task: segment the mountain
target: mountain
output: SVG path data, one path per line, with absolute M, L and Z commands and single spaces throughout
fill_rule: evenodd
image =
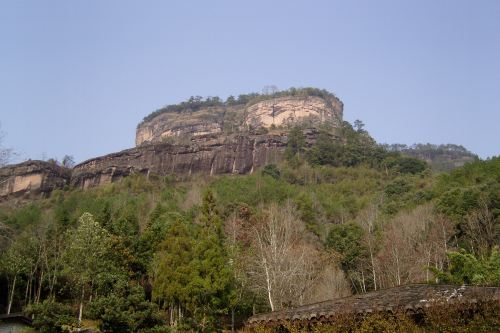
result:
M 75 166 L 71 172 L 65 170 L 64 174 L 48 172 L 54 168 L 49 164 L 41 161 L 30 161 L 30 165 L 37 166 L 25 171 L 24 164 L 11 166 L 0 172 L 0 197 L 34 193 L 48 194 L 53 188 L 61 188 L 67 184 L 81 189 L 115 182 L 133 173 L 163 175 L 171 174 L 188 175 L 199 173 L 212 175 L 219 174 L 239 174 L 252 173 L 255 169 L 281 160 L 287 144 L 287 135 L 292 127 L 300 125 L 309 145 L 313 143 L 317 136 L 319 127 L 326 126 L 333 132 L 342 125 L 343 103 L 334 95 L 326 91 L 313 88 L 292 89 L 268 95 L 250 94 L 228 99 L 224 102 L 217 98 L 208 98 L 194 97 L 183 103 L 168 106 L 150 114 L 138 125 L 136 135 L 136 147 L 85 161 Z M 70 180 L 66 175 L 71 173 Z
M 383 148 L 364 130 L 360 121 L 352 125 L 342 120 L 342 103 L 330 93 L 315 89 L 290 90 L 266 95 L 249 94 L 227 99 L 193 97 L 185 102 L 160 109 L 145 118 L 137 127 L 136 147 L 89 160 L 67 169 L 52 161 L 31 161 L 0 168 L 0 312 L 25 312 L 38 332 L 61 332 L 68 327 L 98 328 L 103 332 L 213 332 L 242 327 L 254 313 L 274 311 L 266 319 L 290 313 L 284 319 L 311 315 L 325 316 L 305 305 L 355 295 L 333 305 L 386 294 L 387 303 L 352 302 L 353 321 L 343 323 L 354 326 L 323 327 L 323 332 L 335 327 L 354 332 L 360 327 L 394 327 L 394 331 L 440 330 L 465 324 L 464 332 L 498 327 L 498 303 L 474 303 L 473 310 L 463 303 L 444 304 L 444 312 L 418 313 L 418 318 L 407 316 L 407 303 L 391 302 L 398 293 L 423 307 L 420 291 L 435 288 L 404 285 L 418 283 L 449 283 L 445 290 L 459 290 L 460 284 L 498 285 L 500 252 L 500 158 L 473 161 L 448 172 L 433 172 L 425 161 L 408 155 L 405 149 Z M 394 310 L 393 305 L 403 305 L 406 312 L 385 317 L 379 313 L 366 314 L 381 308 Z

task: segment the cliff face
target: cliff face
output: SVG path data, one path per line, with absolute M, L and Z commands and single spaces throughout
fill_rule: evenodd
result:
M 231 105 L 219 102 L 217 106 L 201 107 L 195 110 L 183 109 L 179 112 L 161 112 L 150 116 L 138 126 L 136 134 L 136 147 L 104 156 L 91 159 L 78 165 L 71 171 L 46 162 L 31 161 L 0 169 L 0 198 L 35 193 L 46 195 L 56 188 L 61 188 L 69 183 L 74 186 L 83 189 L 110 183 L 134 173 L 163 175 L 170 174 L 190 175 L 196 173 L 211 175 L 224 174 L 244 174 L 271 163 L 276 163 L 282 158 L 287 142 L 287 134 L 291 125 L 300 124 L 308 128 L 304 133 L 308 144 L 313 144 L 318 134 L 317 125 L 328 122 L 334 128 L 342 123 L 343 104 L 331 94 L 325 94 L 325 97 L 313 96 L 286 96 L 271 98 L 253 103 Z
M 174 113 L 164 113 L 159 115 L 150 121 L 139 125 L 136 132 L 136 147 L 145 144 L 167 142 L 169 138 L 189 138 L 195 136 L 202 136 L 208 134 L 214 134 L 221 133 L 223 129 L 224 117 L 227 110 L 223 107 L 211 107 L 194 112 Z
M 227 134 L 237 132 L 241 133 L 266 128 L 288 126 L 298 123 L 306 123 L 310 128 L 323 123 L 328 123 L 336 127 L 342 122 L 343 110 L 343 105 L 341 101 L 333 97 L 324 98 L 316 96 L 288 96 L 286 97 L 271 98 L 249 105 L 222 106 L 205 108 L 195 111 L 188 110 L 182 113 L 170 112 L 163 113 L 139 125 L 136 132 L 136 146 L 153 143 L 174 142 L 208 134 Z
M 281 157 L 281 153 L 286 145 L 286 137 L 278 135 L 250 136 L 238 136 L 231 138 L 227 138 L 220 135 L 206 135 L 198 138 L 189 145 L 175 145 L 164 143 L 141 146 L 87 161 L 78 165 L 74 169 L 71 183 L 76 187 L 85 188 L 109 183 L 122 178 L 132 173 L 153 174 L 163 175 L 176 173 L 189 175 L 195 173 L 203 173 L 211 175 L 222 174 L 242 174 L 252 172 L 254 168 L 270 163 L 276 163 Z
M 279 162 L 282 158 L 287 142 L 287 132 L 279 132 L 274 134 L 252 135 L 237 135 L 229 137 L 221 134 L 214 134 L 199 136 L 192 139 L 189 145 L 175 145 L 168 143 L 161 143 L 141 146 L 89 160 L 74 167 L 71 181 L 72 185 L 83 189 L 111 183 L 131 174 L 138 173 L 147 175 L 152 174 L 162 175 L 173 174 L 188 175 L 199 173 L 210 175 L 229 174 L 244 174 L 251 173 L 257 168 L 270 164 Z M 315 128 L 303 130 L 308 145 L 313 145 L 319 133 Z
M 323 123 L 329 123 L 333 125 L 339 126 L 342 119 L 343 107 L 341 102 L 336 99 L 326 99 L 315 96 L 299 97 L 290 96 L 272 99 L 260 102 L 248 107 L 245 124 L 255 127 L 263 127 L 268 128 L 272 126 L 281 126 L 292 125 L 296 123 L 305 123 L 310 126 L 314 126 Z
M 70 182 L 71 170 L 58 166 L 52 163 L 41 161 L 29 161 L 18 164 L 0 168 L 0 200 L 13 196 L 39 195 L 46 196 L 55 189 L 63 187 Z

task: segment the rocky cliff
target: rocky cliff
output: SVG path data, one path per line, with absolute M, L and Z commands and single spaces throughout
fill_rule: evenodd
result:
M 47 162 L 31 161 L 0 169 L 0 197 L 36 193 L 46 195 L 56 188 L 60 188 L 69 183 L 74 186 L 83 189 L 113 182 L 133 173 L 165 175 L 170 174 L 183 174 L 188 175 L 199 173 L 210 175 L 251 173 L 258 167 L 277 162 L 281 159 L 287 143 L 287 136 L 291 127 L 298 124 L 302 126 L 308 145 L 316 141 L 318 124 L 330 124 L 333 129 L 342 123 L 343 103 L 333 95 L 323 90 L 308 88 L 301 90 L 293 89 L 271 95 L 240 95 L 237 100 L 222 102 L 217 98 L 203 101 L 199 98 L 192 98 L 186 102 L 159 110 L 148 116 L 137 126 L 136 139 L 136 147 L 104 156 L 91 159 L 79 164 L 71 171 Z
M 316 126 L 322 123 L 329 123 L 336 126 L 340 125 L 342 120 L 343 106 L 339 100 L 333 98 L 327 99 L 315 96 L 298 97 L 292 96 L 287 96 L 263 101 L 250 106 L 246 110 L 245 125 L 256 128 L 261 127 L 268 128 L 272 126 L 282 126 L 293 125 L 297 123 L 305 123 L 309 126 Z
M 282 133 L 255 135 L 241 135 L 227 136 L 219 134 L 202 135 L 192 139 L 190 144 L 182 145 L 176 145 L 168 143 L 160 143 L 141 146 L 89 160 L 74 167 L 71 181 L 72 185 L 83 189 L 110 183 L 134 173 L 163 175 L 172 174 L 189 175 L 199 173 L 210 175 L 227 174 L 242 174 L 251 173 L 257 168 L 273 163 L 277 163 L 282 159 L 287 140 L 286 131 Z M 313 144 L 319 132 L 314 129 L 305 129 L 306 144 Z
M 31 160 L 19 164 L 7 166 L 0 169 L 0 200 L 10 197 L 35 195 L 36 196 L 46 196 L 55 189 L 64 187 L 65 185 L 69 184 L 71 176 L 71 170 L 66 168 L 61 167 L 53 163 L 42 161 L 31 161 Z
M 328 123 L 336 127 L 342 122 L 343 110 L 343 105 L 341 101 L 332 96 L 321 97 L 317 96 L 283 96 L 265 99 L 257 102 L 240 105 L 229 105 L 222 103 L 218 106 L 204 107 L 194 110 L 188 107 L 180 112 L 161 112 L 156 116 L 141 123 L 138 127 L 136 133 L 136 147 L 145 144 L 167 142 L 177 143 L 193 137 L 211 134 L 224 134 L 252 132 L 273 127 L 289 127 L 299 123 L 305 124 L 309 127 L 314 127 L 322 123 Z

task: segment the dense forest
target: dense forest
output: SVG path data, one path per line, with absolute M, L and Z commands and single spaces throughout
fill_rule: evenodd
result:
M 50 198 L 21 204 L 3 203 L 0 210 L 0 311 L 33 313 L 36 332 L 64 332 L 74 327 L 92 327 L 104 332 L 179 332 L 191 330 L 209 332 L 240 327 L 245 319 L 255 313 L 281 309 L 413 282 L 500 285 L 500 158 L 479 159 L 446 173 L 436 173 L 423 161 L 377 144 L 362 127 L 345 122 L 332 141 L 331 129 L 324 127 L 315 145 L 307 146 L 301 130 L 297 127 L 291 130 L 284 161 L 247 175 L 211 177 L 178 175 L 133 175 L 120 182 L 88 190 L 68 189 L 55 191 Z

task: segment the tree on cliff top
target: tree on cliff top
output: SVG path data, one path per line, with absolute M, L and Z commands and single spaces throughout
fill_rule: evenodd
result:
M 6 165 L 10 162 L 11 159 L 13 154 L 14 154 L 12 149 L 4 147 L 3 144 L 5 136 L 5 132 L 2 131 L 1 126 L 1 122 L 0 124 L 0 167 L 2 167 Z

